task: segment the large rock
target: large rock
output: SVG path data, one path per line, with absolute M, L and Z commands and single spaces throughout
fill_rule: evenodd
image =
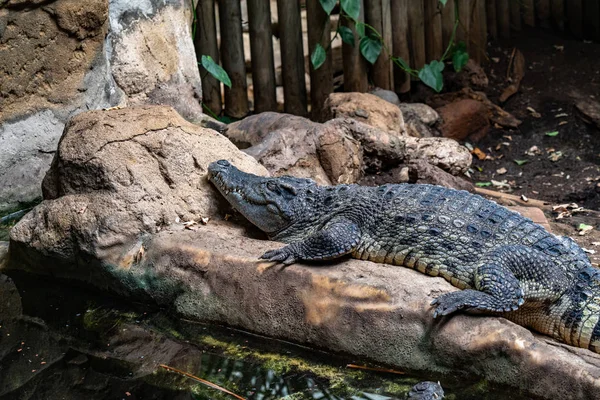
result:
M 297 264 L 284 268 L 258 260 L 258 255 L 281 244 L 247 238 L 242 229 L 222 223 L 210 223 L 194 232 L 167 229 L 145 240 L 129 245 L 114 245 L 111 250 L 112 258 L 103 257 L 100 262 L 80 264 L 77 270 L 67 269 L 53 261 L 44 266 L 28 262 L 15 263 L 14 267 L 71 279 L 75 277 L 104 290 L 108 289 L 129 297 L 145 298 L 171 308 L 183 318 L 224 324 L 263 335 L 352 355 L 363 361 L 371 361 L 402 370 L 433 373 L 450 377 L 465 374 L 471 378 L 511 386 L 522 394 L 544 398 L 593 399 L 600 389 L 600 357 L 587 350 L 563 346 L 504 319 L 485 316 L 456 315 L 442 320 L 433 320 L 430 302 L 438 295 L 456 290 L 441 278 L 428 277 L 410 269 L 356 260 L 347 260 L 324 267 Z M 17 258 L 36 252 L 35 244 L 19 233 L 14 235 L 10 250 Z M 44 225 L 42 213 L 34 213 L 22 225 L 31 228 L 34 223 Z M 46 210 L 46 217 L 56 219 L 64 210 Z
M 205 178 L 208 163 L 223 158 L 230 159 L 246 171 L 264 175 L 268 172 L 249 156 L 239 152 L 231 142 L 217 132 L 194 125 L 186 121 L 170 107 L 147 106 L 108 111 L 93 111 L 79 114 L 67 124 L 50 170 L 43 182 L 45 201 L 26 216 L 10 232 L 16 241 L 26 241 L 39 250 L 53 254 L 69 263 L 79 262 L 86 257 L 98 257 L 129 238 L 159 231 L 165 226 L 178 222 L 197 222 L 205 218 L 216 218 L 222 215 L 218 210 L 224 205 L 210 193 L 214 190 Z M 81 259 L 74 259 L 74 254 L 80 253 Z
M 395 105 L 372 94 L 364 93 L 351 92 L 347 93 L 331 93 L 325 103 L 329 119 L 346 117 L 354 119 L 385 131 L 388 131 L 398 136 L 404 134 L 406 130 L 402 114 L 399 108 Z
M 434 126 L 440 121 L 440 117 L 437 112 L 426 104 L 418 103 L 401 103 L 399 106 L 403 115 L 405 123 L 406 131 L 409 136 L 420 137 L 431 137 L 440 136 L 439 132 Z
M 49 165 L 65 123 L 72 116 L 83 111 L 120 105 L 151 104 L 155 103 L 171 105 L 189 120 L 202 119 L 200 78 L 189 28 L 191 17 L 191 3 L 185 0 L 132 2 L 124 0 L 94 0 L 83 2 L 75 0 L 40 1 L 34 0 L 9 1 L 0 1 L 0 160 L 0 212 L 41 196 L 40 183 Z

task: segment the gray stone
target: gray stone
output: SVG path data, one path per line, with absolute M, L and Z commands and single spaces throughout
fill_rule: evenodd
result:
M 401 105 L 398 95 L 394 92 L 390 90 L 387 90 L 379 88 L 372 89 L 369 93 L 378 97 L 388 102 L 397 106 Z
M 191 17 L 190 3 L 184 0 L 130 2 L 125 0 L 95 0 L 84 2 L 73 0 L 58 0 L 50 3 L 31 0 L 8 5 L 0 10 L 0 71 L 3 77 L 0 94 L 0 186 L 4 189 L 0 194 L 0 213 L 41 196 L 40 185 L 43 175 L 48 168 L 58 140 L 67 120 L 82 111 L 106 108 L 118 105 L 155 104 L 171 105 L 190 121 L 202 120 L 200 78 L 189 28 Z M 11 29 L 3 29 L 10 23 Z

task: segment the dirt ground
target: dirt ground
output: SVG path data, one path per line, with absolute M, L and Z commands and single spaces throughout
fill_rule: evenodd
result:
M 487 91 L 488 97 L 497 104 L 499 96 L 508 84 L 506 73 L 510 57 L 514 48 L 519 49 L 524 55 L 526 67 L 520 90 L 503 105 L 504 109 L 523 121 L 518 130 L 492 129 L 487 136 L 474 145 L 489 156 L 484 160 L 474 159 L 473 182 L 483 184 L 493 181 L 507 183 L 511 188 L 490 186 L 486 189 L 500 190 L 548 202 L 548 207 L 544 210 L 555 233 L 574 237 L 582 247 L 597 254 L 589 254 L 593 263 L 598 264 L 600 259 L 600 131 L 596 126 L 585 123 L 575 107 L 577 101 L 600 102 L 600 43 L 590 43 L 561 36 L 554 33 L 535 30 L 526 30 L 508 40 L 492 41 L 489 51 L 490 62 L 484 67 L 490 81 Z M 557 214 L 552 212 L 552 206 L 573 202 L 585 209 L 569 218 L 556 219 Z M 579 235 L 580 224 L 592 225 L 593 229 L 584 235 Z M 554 137 L 546 134 L 552 132 L 559 132 Z M 528 161 L 520 165 L 514 160 Z

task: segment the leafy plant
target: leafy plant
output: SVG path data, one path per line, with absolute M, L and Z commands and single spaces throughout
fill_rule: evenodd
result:
M 231 81 L 226 71 L 218 64 L 213 60 L 211 56 L 207 55 L 202 55 L 201 60 L 201 64 L 206 70 L 209 73 L 214 77 L 225 85 L 231 88 Z
M 454 70 L 458 72 L 467 64 L 469 57 L 464 42 L 455 43 L 456 31 L 459 23 L 458 14 L 458 3 L 455 3 L 455 21 L 449 44 L 440 60 L 434 60 L 417 70 L 410 68 L 409 64 L 400 57 L 395 57 L 385 45 L 381 33 L 368 24 L 358 21 L 360 13 L 360 0 L 339 0 L 341 11 L 335 36 L 331 40 L 329 44 L 339 35 L 344 43 L 355 47 L 354 34 L 350 28 L 340 25 L 343 18 L 353 22 L 358 36 L 360 53 L 369 63 L 374 64 L 381 54 L 385 50 L 390 61 L 412 76 L 419 79 L 438 93 L 443 89 L 443 79 L 442 72 L 445 66 L 444 62 L 451 57 Z M 311 55 L 311 62 L 315 70 L 322 66 L 326 57 L 326 49 L 318 43 Z M 323 9 L 329 16 L 337 3 L 337 0 L 319 0 Z M 448 0 L 439 0 L 440 6 L 445 6 Z

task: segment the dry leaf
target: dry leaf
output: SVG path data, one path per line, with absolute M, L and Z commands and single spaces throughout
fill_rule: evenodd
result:
M 487 155 L 481 150 L 478 148 L 474 148 L 472 152 L 479 160 L 483 160 L 485 159 Z

